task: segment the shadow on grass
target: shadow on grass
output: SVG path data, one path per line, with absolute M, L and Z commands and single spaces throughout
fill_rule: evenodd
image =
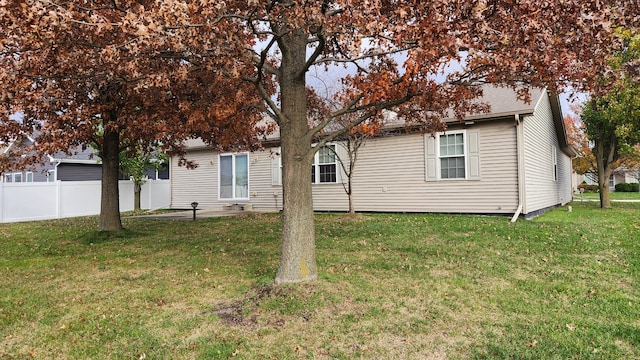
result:
M 93 230 L 82 233 L 77 237 L 78 242 L 85 245 L 93 245 L 97 244 L 108 243 L 114 241 L 131 240 L 143 236 L 144 234 L 140 232 L 127 229 L 123 229 L 118 231 L 107 231 Z

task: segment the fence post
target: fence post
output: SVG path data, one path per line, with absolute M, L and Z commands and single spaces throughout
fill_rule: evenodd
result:
M 157 188 L 157 180 L 152 180 L 151 182 L 147 182 L 148 186 L 149 184 L 148 191 L 148 209 L 150 210 L 154 208 L 153 197 L 154 193 Z
M 61 197 L 62 195 L 61 186 L 61 182 L 62 181 L 59 180 L 55 181 L 55 185 L 56 201 L 55 200 L 56 208 L 56 219 L 62 218 L 61 217 L 61 205 L 62 201 Z

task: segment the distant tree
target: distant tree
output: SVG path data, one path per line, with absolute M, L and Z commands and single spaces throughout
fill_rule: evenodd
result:
M 577 150 L 578 156 L 572 160 L 573 169 L 578 175 L 597 176 L 597 169 L 595 159 L 590 144 L 589 140 L 585 131 L 584 125 L 579 117 L 574 115 L 565 115 L 564 120 L 565 126 L 567 133 L 568 142 L 573 148 Z

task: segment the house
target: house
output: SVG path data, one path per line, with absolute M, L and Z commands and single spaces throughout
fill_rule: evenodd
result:
M 46 164 L 36 164 L 34 168 L 27 169 L 25 170 L 9 167 L 2 172 L 2 182 L 9 183 L 36 182 L 53 181 L 54 177 L 50 172 L 53 168 L 53 166 Z M 33 145 L 35 141 L 31 136 L 21 136 L 16 139 L 0 147 L 0 156 L 9 164 L 13 163 L 16 156 L 21 156 L 27 152 L 27 148 Z
M 534 216 L 546 210 L 569 202 L 572 198 L 571 158 L 577 154 L 568 144 L 558 97 L 540 89 L 532 91 L 532 101 L 528 104 L 518 100 L 514 91 L 505 88 L 486 87 L 482 101 L 491 105 L 491 113 L 469 115 L 463 122 L 447 118 L 448 131 L 432 135 L 399 131 L 392 134 L 369 139 L 359 151 L 357 166 L 353 176 L 354 209 L 359 212 L 437 212 Z M 192 140 L 187 143 L 187 157 L 200 165 L 194 169 L 178 167 L 176 161 L 171 161 L 171 208 L 189 208 L 192 201 L 198 202 L 200 208 L 221 210 L 234 204 L 260 210 L 280 210 L 282 206 L 281 168 L 277 139 L 269 139 L 261 152 L 217 153 L 200 141 Z M 348 199 L 343 187 L 344 172 L 330 150 L 320 149 L 317 153 L 311 173 L 315 211 L 348 211 Z M 330 144 L 340 157 L 342 147 L 339 143 Z
M 622 183 L 637 183 L 640 181 L 638 179 L 639 175 L 638 171 L 634 171 L 623 168 L 618 168 L 613 170 L 613 172 L 609 178 L 609 191 L 615 191 L 615 185 Z M 578 176 L 578 180 L 581 184 L 583 182 L 589 185 L 598 185 L 598 179 L 596 173 L 586 173 Z
M 9 182 L 20 182 L 67 181 L 94 181 L 101 180 L 102 176 L 102 170 L 99 158 L 94 149 L 90 148 L 83 149 L 79 147 L 71 150 L 69 155 L 63 152 L 59 152 L 53 155 L 47 155 L 42 163 L 35 164 L 33 169 L 25 170 L 8 170 L 3 173 L 2 181 L 6 183 Z M 0 153 L 4 156 L 16 156 L 21 153 L 27 151 L 26 148 L 34 143 L 33 137 L 25 137 L 12 142 L 5 147 L 0 149 Z M 148 169 L 147 174 L 148 178 L 153 180 L 164 179 L 169 179 L 169 169 L 167 165 L 158 170 L 152 169 Z M 121 174 L 120 180 L 129 180 L 128 176 Z

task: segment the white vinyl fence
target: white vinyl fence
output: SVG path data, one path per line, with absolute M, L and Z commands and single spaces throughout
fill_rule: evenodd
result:
M 59 181 L 55 182 L 7 183 L 0 183 L 0 223 L 41 220 L 91 215 L 96 215 L 100 213 L 101 190 L 101 181 Z M 141 197 L 141 209 L 155 209 L 170 206 L 170 180 L 149 180 L 142 186 Z M 126 211 L 133 210 L 134 204 L 133 182 L 127 180 L 119 181 L 120 195 L 119 199 L 120 211 Z

